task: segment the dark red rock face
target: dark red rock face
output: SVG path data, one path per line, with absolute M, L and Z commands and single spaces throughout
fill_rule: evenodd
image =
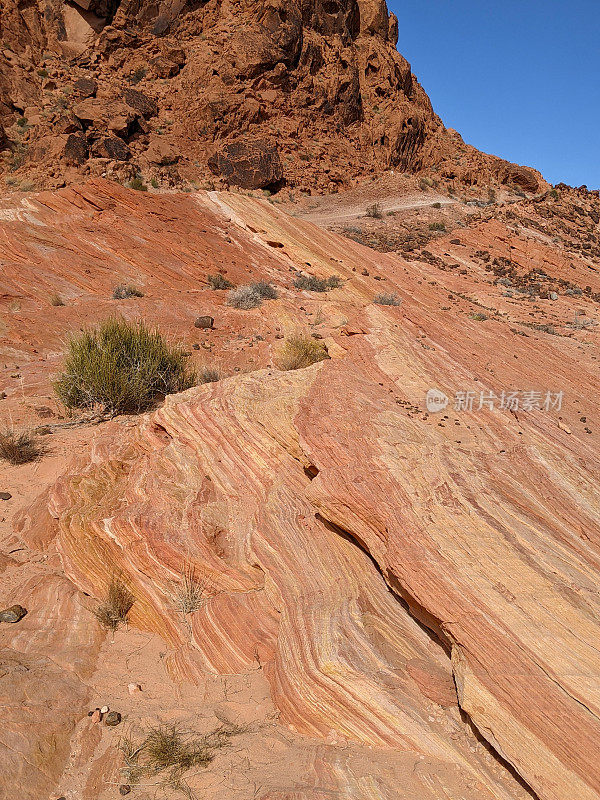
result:
M 266 188 L 275 186 L 283 179 L 283 168 L 276 148 L 262 141 L 249 141 L 239 140 L 227 144 L 222 150 L 215 153 L 209 160 L 209 166 L 214 173 L 221 176 L 228 182 L 241 188 L 252 189 Z
M 227 183 L 253 188 L 284 182 L 287 186 L 320 191 L 336 191 L 363 177 L 392 169 L 415 172 L 434 169 L 441 177 L 468 183 L 507 182 L 535 192 L 538 176 L 465 146 L 458 134 L 445 129 L 407 62 L 397 51 L 398 20 L 388 12 L 385 0 L 266 0 L 224 4 L 214 0 L 190 5 L 163 0 L 150 4 L 135 0 L 67 3 L 63 0 L 34 0 L 25 11 L 10 0 L 1 0 L 3 41 L 12 49 L 0 51 L 0 120 L 11 139 L 17 113 L 28 117 L 27 127 L 18 131 L 22 145 L 36 144 L 35 153 L 53 153 L 53 158 L 28 157 L 22 168 L 23 174 L 41 186 L 61 185 L 87 174 L 111 174 L 105 162 L 72 159 L 56 164 L 56 150 L 50 143 L 64 132 L 64 117 L 75 113 L 93 142 L 116 134 L 127 146 L 112 157 L 116 180 L 125 163 L 121 155 L 129 151 L 132 172 L 150 170 L 148 177 L 171 186 L 209 178 L 211 171 Z M 276 149 L 281 159 L 255 154 L 231 157 L 244 140 L 264 142 L 263 153 Z M 174 156 L 156 161 L 155 139 Z M 48 137 L 48 147 L 36 147 Z

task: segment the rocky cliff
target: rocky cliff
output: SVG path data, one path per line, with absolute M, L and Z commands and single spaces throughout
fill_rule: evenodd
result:
M 388 13 L 384 0 L 304 0 L 297 4 L 281 0 L 142 3 L 138 0 L 54 0 L 25 3 L 2 0 L 0 23 L 0 118 L 4 159 L 4 178 L 10 188 L 54 187 L 72 183 L 85 175 L 102 175 L 122 182 L 136 178 L 158 187 L 216 184 L 276 190 L 283 186 L 334 192 L 366 176 L 389 171 L 425 171 L 450 185 L 511 183 L 533 193 L 545 186 L 538 173 L 483 154 L 464 144 L 457 133 L 445 129 L 407 62 L 396 50 L 399 20 Z

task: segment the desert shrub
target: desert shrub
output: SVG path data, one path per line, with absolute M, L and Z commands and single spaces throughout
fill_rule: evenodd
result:
M 70 340 L 65 361 L 65 370 L 53 385 L 57 394 L 67 408 L 92 408 L 100 404 L 108 414 L 137 413 L 151 406 L 157 396 L 181 391 L 195 384 L 196 374 L 186 368 L 186 355 L 183 350 L 166 342 L 158 330 L 151 330 L 143 323 L 131 323 L 118 319 L 108 319 L 95 329 L 89 329 Z
M 37 70 L 37 74 L 39 77 L 46 78 L 49 76 L 47 69 L 43 68 L 41 68 Z
M 181 614 L 186 615 L 193 613 L 201 608 L 204 602 L 203 597 L 204 589 L 204 585 L 196 581 L 194 569 L 191 564 L 186 564 L 184 567 L 181 580 L 176 586 L 171 586 L 170 597 L 172 603 Z
M 27 125 L 27 119 L 23 116 L 22 116 L 18 118 L 16 122 L 17 126 L 21 128 L 25 128 Z
M 442 205 L 441 206 L 441 202 L 436 202 L 432 204 L 432 207 L 436 209 L 441 209 Z
M 261 299 L 277 299 L 279 295 L 277 290 L 275 286 L 268 282 L 262 281 L 251 284 L 251 288 L 258 293 Z
M 34 461 L 41 457 L 44 452 L 45 448 L 37 442 L 35 438 L 28 432 L 24 432 L 17 434 L 13 429 L 0 433 L 0 458 L 15 466 L 20 465 Z
M 373 300 L 375 304 L 391 306 L 400 306 L 402 301 L 401 300 L 396 293 L 380 293 L 375 296 Z
M 139 176 L 135 176 L 128 184 L 129 188 L 139 191 L 147 191 L 147 187 L 144 183 L 142 178 Z
M 113 289 L 112 295 L 113 299 L 127 299 L 133 297 L 143 297 L 145 294 L 134 286 L 125 284 L 120 284 Z
M 120 747 L 125 763 L 122 773 L 128 783 L 137 784 L 144 778 L 160 776 L 162 785 L 191 796 L 189 788 L 184 781 L 184 776 L 187 771 L 195 767 L 205 767 L 213 760 L 217 752 L 228 745 L 232 736 L 242 733 L 244 728 L 233 725 L 224 725 L 207 734 L 202 734 L 184 729 L 177 724 L 150 726 L 141 742 L 134 742 L 127 737 L 121 739 Z
M 325 345 L 320 341 L 305 335 L 295 335 L 286 339 L 278 359 L 278 365 L 281 370 L 294 370 L 306 367 L 323 360 L 329 358 Z
M 127 616 L 134 602 L 134 597 L 122 581 L 118 576 L 113 576 L 109 584 L 107 594 L 106 600 L 102 603 L 93 611 L 94 615 L 103 628 L 115 632 L 119 626 L 127 621 Z
M 206 367 L 202 367 L 199 373 L 197 382 L 200 384 L 205 384 L 214 382 L 218 382 L 222 378 L 221 373 L 219 369 L 215 368 Z
M 152 187 L 152 188 L 157 189 L 159 188 L 159 184 L 158 180 L 154 177 L 152 177 L 150 183 Z
M 550 197 L 555 200 L 559 199 L 560 196 L 558 191 L 555 187 L 548 192 L 549 197 Z
M 243 285 L 231 290 L 228 294 L 227 302 L 231 307 L 239 309 L 248 310 L 260 306 L 262 302 L 262 298 L 259 292 L 251 285 Z
M 365 212 L 367 217 L 378 219 L 381 219 L 383 216 L 383 212 L 381 204 L 375 203 L 366 208 Z
M 429 225 L 429 230 L 434 231 L 446 232 L 446 227 L 444 223 L 442 222 L 434 222 Z
M 490 318 L 483 312 L 475 312 L 470 314 L 470 318 L 476 321 L 484 321 Z
M 64 306 L 65 304 L 63 300 L 59 294 L 53 294 L 50 298 L 50 302 L 51 306 L 57 307 Z
M 235 285 L 226 278 L 226 277 L 219 273 L 207 275 L 207 281 L 211 289 L 215 290 L 219 290 L 232 289 Z
M 342 282 L 339 276 L 331 276 L 325 280 L 312 275 L 299 275 L 294 281 L 294 286 L 299 289 L 316 292 L 325 292 L 331 289 L 338 288 L 342 283 Z
M 421 190 L 425 191 L 429 188 L 430 188 L 434 185 L 434 181 L 431 178 L 427 177 L 422 177 L 419 181 L 419 186 Z

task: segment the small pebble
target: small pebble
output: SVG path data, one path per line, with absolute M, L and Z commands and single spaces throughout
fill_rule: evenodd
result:
M 109 708 L 107 705 L 105 705 L 99 709 L 102 714 L 104 714 L 108 713 L 110 709 Z
M 119 793 L 123 796 L 128 794 L 131 792 L 131 788 L 128 784 L 124 784 L 119 786 Z
M 10 500 L 12 496 L 11 493 L 3 491 L 1 492 L 0 493 L 0 499 L 3 500 Z
M 114 726 L 118 725 L 121 721 L 121 715 L 119 712 L 111 711 L 106 716 L 104 721 L 106 726 Z
M 91 718 L 91 722 L 94 723 L 99 723 L 101 720 L 101 714 L 99 709 L 96 709 L 96 710 L 92 712 Z
M 13 623 L 17 623 L 27 614 L 27 610 L 20 605 L 16 604 L 6 609 L 0 611 L 0 622 Z
M 128 685 L 128 690 L 131 696 L 132 695 L 142 690 L 140 685 L 135 683 L 131 683 L 129 684 Z

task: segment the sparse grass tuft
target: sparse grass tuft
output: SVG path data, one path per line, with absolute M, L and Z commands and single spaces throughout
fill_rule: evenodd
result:
M 338 288 L 342 283 L 341 279 L 337 276 L 331 276 L 325 280 L 312 275 L 299 275 L 294 281 L 294 286 L 299 289 L 308 291 L 319 292 L 325 292 L 331 289 Z
M 65 304 L 63 300 L 59 294 L 55 294 L 50 297 L 50 302 L 51 306 L 57 307 L 64 306 Z
M 128 187 L 134 190 L 146 192 L 147 191 L 147 187 L 140 176 L 136 176 L 129 182 Z
M 434 231 L 446 232 L 446 227 L 444 223 L 442 222 L 434 222 L 429 225 L 429 230 Z
M 391 306 L 400 306 L 402 302 L 396 293 L 380 293 L 375 296 L 373 300 L 375 304 Z
M 207 275 L 207 282 L 211 289 L 216 290 L 221 290 L 230 289 L 234 288 L 234 284 L 227 279 L 226 277 L 219 273 Z
M 243 285 L 229 291 L 227 301 L 230 306 L 237 309 L 249 310 L 260 306 L 262 302 L 262 298 L 259 292 L 251 285 Z
M 134 602 L 134 597 L 119 577 L 113 575 L 109 584 L 106 601 L 100 604 L 93 612 L 100 625 L 106 629 L 115 632 L 119 626 L 127 621 L 127 616 Z
M 195 579 L 195 573 L 193 565 L 185 564 L 181 582 L 171 589 L 170 598 L 175 607 L 181 614 L 186 615 L 193 613 L 201 608 L 203 603 L 204 584 L 198 583 Z
M 37 442 L 35 438 L 28 432 L 24 432 L 17 434 L 13 429 L 0 433 L 0 458 L 8 462 L 12 465 L 17 466 L 37 460 L 43 455 L 45 448 Z
M 229 745 L 231 737 L 244 732 L 244 728 L 233 725 L 224 725 L 207 734 L 203 734 L 186 730 L 179 724 L 163 724 L 149 727 L 143 740 L 138 746 L 129 738 L 122 739 L 120 747 L 125 763 L 122 773 L 128 783 L 137 784 L 144 778 L 162 776 L 162 786 L 191 795 L 189 787 L 184 781 L 185 773 L 195 767 L 206 767 L 214 758 L 218 751 Z
M 262 299 L 277 299 L 279 295 L 277 290 L 275 286 L 268 282 L 264 281 L 259 281 L 251 284 L 251 288 L 257 292 Z
M 441 209 L 442 205 L 441 202 L 434 202 L 432 205 L 433 208 L 437 209 Z
M 132 285 L 120 284 L 113 289 L 112 297 L 119 300 L 123 299 L 127 299 L 133 297 L 143 297 L 144 293 Z
M 65 370 L 53 385 L 59 398 L 67 408 L 92 408 L 100 406 L 109 414 L 133 414 L 149 408 L 158 396 L 186 390 L 196 383 L 196 373 L 187 369 L 185 351 L 168 343 L 157 329 L 151 330 L 143 322 L 131 323 L 118 319 L 108 319 L 97 328 L 87 330 L 70 340 L 65 361 Z
M 202 367 L 198 375 L 198 384 L 204 384 L 218 382 L 222 377 L 220 370 L 216 368 L 206 367 Z
M 490 318 L 483 312 L 474 312 L 470 314 L 470 318 L 476 321 L 484 321 Z
M 383 216 L 383 210 L 381 204 L 375 203 L 366 208 L 365 212 L 366 216 L 372 218 L 377 219 L 381 219 Z
M 286 340 L 279 356 L 278 363 L 279 368 L 286 371 L 304 368 L 323 360 L 329 358 L 325 345 L 320 341 L 305 335 L 295 335 L 290 337 Z

